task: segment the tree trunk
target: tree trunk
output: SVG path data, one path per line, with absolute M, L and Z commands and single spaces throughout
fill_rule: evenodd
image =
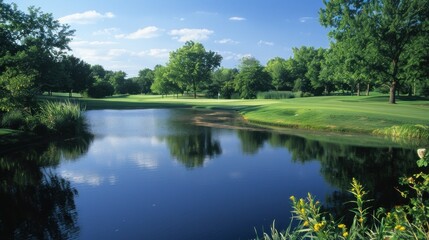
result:
M 360 83 L 357 83 L 357 94 L 355 95 L 360 96 Z
M 396 89 L 397 81 L 395 80 L 393 80 L 390 87 L 389 102 L 391 104 L 396 104 Z
M 369 96 L 370 89 L 370 85 L 368 82 L 366 92 L 366 96 Z
M 198 98 L 197 97 L 196 92 L 196 87 L 194 83 L 193 89 L 194 95 L 194 99 Z

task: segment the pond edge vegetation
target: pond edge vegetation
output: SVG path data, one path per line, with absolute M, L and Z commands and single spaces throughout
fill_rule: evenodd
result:
M 270 232 L 263 232 L 262 237 L 257 236 L 256 239 L 271 240 L 314 239 L 328 240 L 333 239 L 411 239 L 419 240 L 422 239 L 429 239 L 429 200 L 427 197 L 429 194 L 429 175 L 427 172 L 429 164 L 429 155 L 424 148 L 416 150 L 420 159 L 416 162 L 422 171 L 411 176 L 399 178 L 399 183 L 403 188 L 397 189 L 408 202 L 403 205 L 399 205 L 390 210 L 382 208 L 377 209 L 370 212 L 370 200 L 365 197 L 367 193 L 363 185 L 355 179 L 352 180 L 351 187 L 349 193 L 355 197 L 353 201 L 343 204 L 354 205 L 349 209 L 353 216 L 351 223 L 345 223 L 342 218 L 336 219 L 330 214 L 321 211 L 321 204 L 309 192 L 306 198 L 296 199 L 294 195 L 290 197 L 293 207 L 291 223 L 287 229 L 283 231 L 279 231 L 275 226 L 275 222 L 273 222 Z M 296 227 L 291 226 L 296 223 Z

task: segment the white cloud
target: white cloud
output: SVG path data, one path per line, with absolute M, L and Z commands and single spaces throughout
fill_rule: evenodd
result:
M 88 11 L 81 13 L 77 13 L 65 16 L 58 19 L 61 23 L 66 23 L 87 24 L 91 24 L 103 19 L 110 18 L 114 18 L 115 16 L 112 12 L 107 12 L 103 14 L 98 12 L 94 10 L 90 10 L 92 11 Z
M 229 20 L 234 21 L 242 21 L 246 20 L 246 18 L 235 16 L 234 17 L 230 17 Z
M 128 34 L 123 34 L 117 35 L 114 37 L 118 38 L 135 39 L 147 39 L 157 37 L 160 35 L 160 29 L 154 26 L 151 26 L 140 29 L 139 29 L 135 32 Z
M 131 51 L 124 49 L 112 49 L 108 50 L 108 51 L 107 55 L 111 57 L 119 57 L 125 55 L 131 55 L 132 53 Z
M 274 46 L 274 44 L 275 43 L 271 42 L 260 40 L 258 43 L 259 46 L 263 45 L 270 46 Z
M 107 41 L 72 41 L 70 44 L 71 47 L 78 47 L 87 46 L 85 47 L 100 46 L 113 45 L 118 44 L 117 42 Z
M 303 17 L 299 18 L 299 21 L 302 23 L 304 23 L 315 20 L 315 18 L 313 17 Z
M 245 57 L 249 57 L 253 56 L 250 54 L 241 54 L 228 51 L 220 51 L 219 54 L 222 55 L 224 61 L 225 60 L 240 60 Z
M 108 35 L 106 36 L 112 35 L 118 32 L 120 30 L 117 28 L 104 28 L 106 29 L 99 30 L 95 32 L 93 32 L 93 35 L 97 36 L 100 35 Z
M 156 58 L 168 58 L 171 50 L 167 49 L 148 49 L 150 50 L 140 52 L 136 54 L 137 56 L 144 57 L 148 56 Z
M 239 42 L 237 41 L 231 40 L 233 39 L 226 38 L 225 39 L 217 40 L 216 39 L 215 43 L 224 44 L 239 44 Z
M 181 29 L 177 29 L 171 30 L 169 34 L 173 36 L 173 40 L 174 38 L 180 42 L 184 42 L 192 40 L 197 41 L 202 41 L 208 39 L 210 35 L 214 33 L 212 30 L 204 29 L 192 29 L 185 28 Z

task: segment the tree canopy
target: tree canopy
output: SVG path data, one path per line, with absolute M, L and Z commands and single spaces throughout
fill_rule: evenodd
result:
M 56 81 L 57 74 L 56 70 L 59 57 L 65 54 L 74 31 L 69 29 L 69 26 L 61 24 L 50 14 L 41 12 L 39 8 L 31 7 L 28 9 L 28 13 L 18 10 L 16 4 L 7 4 L 0 0 L 0 92 L 2 97 L 0 100 L 0 110 L 7 111 L 16 107 L 29 107 L 31 100 L 39 91 L 57 86 Z
M 168 67 L 182 89 L 192 90 L 195 99 L 196 97 L 196 93 L 199 88 L 210 79 L 211 73 L 215 68 L 219 67 L 222 59 L 222 56 L 214 52 L 205 50 L 204 46 L 200 43 L 196 43 L 192 41 L 187 41 L 183 47 L 170 53 L 170 57 Z
M 336 42 L 346 44 L 346 48 L 352 49 L 358 53 L 347 57 L 354 58 L 359 57 L 369 69 L 376 71 L 381 82 L 388 85 L 390 89 L 390 94 L 389 103 L 396 103 L 395 93 L 398 86 L 404 82 L 404 78 L 401 78 L 402 72 L 406 71 L 407 62 L 419 62 L 423 56 L 408 53 L 414 49 L 415 44 L 420 44 L 422 40 L 429 41 L 429 31 L 428 26 L 429 22 L 429 2 L 418 0 L 375 0 L 371 1 L 359 0 L 347 0 L 343 1 L 335 0 L 328 1 L 324 0 L 325 8 L 320 10 L 320 18 L 322 25 L 331 29 L 329 36 Z M 362 68 L 356 68 L 355 72 L 362 71 Z

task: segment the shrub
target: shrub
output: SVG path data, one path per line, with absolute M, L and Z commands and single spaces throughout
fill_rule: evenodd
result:
M 112 96 L 114 93 L 114 87 L 109 82 L 101 81 L 96 83 L 91 87 L 89 88 L 87 94 L 89 97 L 96 98 L 102 98 L 108 96 Z
M 295 94 L 293 92 L 287 91 L 270 91 L 268 92 L 259 92 L 257 95 L 257 99 L 282 99 L 295 98 Z
M 312 93 L 308 92 L 301 92 L 300 97 L 313 97 L 314 95 Z
M 85 132 L 88 126 L 87 127 L 86 119 L 83 114 L 83 110 L 81 109 L 80 105 L 66 101 L 64 102 L 45 102 L 41 104 L 39 114 L 38 112 L 38 117 L 43 125 L 45 125 L 49 133 L 57 135 L 74 135 Z
M 405 138 L 424 139 L 429 139 L 429 126 L 422 125 L 418 124 L 416 125 L 407 124 L 399 126 L 395 125 L 391 127 L 381 129 L 377 129 L 372 132 L 375 134 L 380 135 L 384 135 L 396 138 L 399 137 Z
M 1 123 L 2 127 L 19 130 L 24 130 L 26 125 L 26 113 L 25 115 L 22 111 L 16 110 L 11 110 L 3 115 Z

